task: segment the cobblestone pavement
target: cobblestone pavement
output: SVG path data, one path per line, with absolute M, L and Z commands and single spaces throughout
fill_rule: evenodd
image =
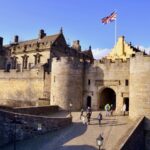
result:
M 103 114 L 103 119 L 100 126 L 99 126 L 97 118 L 97 116 L 99 112 L 94 112 L 93 111 L 91 120 L 90 125 L 84 124 L 81 122 L 80 117 L 80 113 L 78 112 L 74 112 L 72 113 L 73 119 L 73 124 L 65 128 L 58 131 L 57 131 L 43 135 L 30 139 L 22 141 L 16 143 L 16 150 L 94 150 L 98 149 L 98 148 L 96 144 L 96 139 L 99 135 L 101 132 L 104 138 L 104 142 L 102 148 L 104 150 L 112 150 L 116 148 L 117 148 L 117 143 L 122 136 L 133 126 L 134 122 L 130 120 L 129 120 L 128 116 L 117 116 L 105 117 L 104 111 Z M 2 150 L 13 150 L 13 143 L 2 148 L 0 148 Z M 66 115 L 66 113 L 61 113 L 63 114 L 58 113 L 60 114 L 55 114 L 54 117 L 60 117 L 63 115 L 67 116 Z

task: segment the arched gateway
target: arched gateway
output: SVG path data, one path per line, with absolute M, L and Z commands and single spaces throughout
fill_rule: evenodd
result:
M 100 92 L 99 107 L 100 109 L 104 109 L 104 108 L 106 104 L 111 104 L 109 105 L 113 104 L 113 109 L 117 108 L 116 107 L 116 95 L 113 89 L 109 88 L 105 88 Z

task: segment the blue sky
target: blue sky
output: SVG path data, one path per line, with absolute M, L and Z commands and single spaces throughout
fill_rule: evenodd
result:
M 150 1 L 148 0 L 89 0 L 23 0 L 1 0 L 0 9 L 0 36 L 4 37 L 4 42 L 8 43 L 13 40 L 14 35 L 18 34 L 22 40 L 26 40 L 36 38 L 38 34 L 39 29 L 43 28 L 47 34 L 54 34 L 60 31 L 60 27 L 63 27 L 65 35 L 67 42 L 71 44 L 73 40 L 79 39 L 81 43 L 82 49 L 87 49 L 90 44 L 95 51 L 107 51 L 114 46 L 114 38 L 115 34 L 114 27 L 114 22 L 113 22 L 104 26 L 101 22 L 101 18 L 105 17 L 115 10 L 117 11 L 117 36 L 125 35 L 127 43 L 131 41 L 134 45 L 139 45 L 149 49 L 150 45 L 150 6 Z

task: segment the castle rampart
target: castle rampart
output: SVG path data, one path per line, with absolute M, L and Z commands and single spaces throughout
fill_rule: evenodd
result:
M 142 53 L 137 53 L 135 57 L 131 58 L 130 69 L 130 114 L 128 114 L 132 117 L 143 116 L 150 116 L 150 56 L 145 55 Z
M 34 69 L 31 70 L 20 72 L 16 72 L 16 70 L 10 70 L 10 72 L 4 72 L 4 70 L 1 70 L 0 73 L 0 103 L 1 105 L 18 106 L 23 106 L 38 105 L 38 100 L 39 98 L 43 98 L 44 79 L 44 75 L 42 70 Z

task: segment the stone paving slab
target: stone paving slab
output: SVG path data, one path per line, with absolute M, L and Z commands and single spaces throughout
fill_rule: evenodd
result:
M 97 145 L 96 144 L 96 138 L 100 135 L 98 134 L 102 133 L 104 138 L 103 150 L 110 150 L 117 149 L 117 148 L 116 144 L 123 135 L 133 126 L 135 122 L 130 120 L 127 116 L 117 116 L 117 115 L 109 117 L 105 117 L 104 111 L 103 114 L 103 119 L 101 124 L 99 127 L 97 117 L 99 112 L 94 112 L 92 113 L 92 117 L 90 125 L 84 124 L 81 122 L 80 117 L 80 112 L 74 112 L 72 113 L 73 119 L 73 124 L 65 128 L 58 131 L 39 136 L 28 140 L 21 141 L 16 143 L 17 145 L 17 150 L 94 150 L 98 149 Z M 12 150 L 13 146 L 13 144 L 11 144 L 2 148 L 0 149 L 2 150 Z M 63 114 L 54 114 L 54 117 L 63 117 Z M 64 113 L 65 116 L 70 115 L 65 113 Z

